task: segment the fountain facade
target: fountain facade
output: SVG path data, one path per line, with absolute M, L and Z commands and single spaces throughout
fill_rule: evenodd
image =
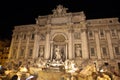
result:
M 104 65 L 113 67 L 115 72 L 119 73 L 120 68 L 120 64 L 119 45 L 118 46 L 120 39 L 120 24 L 118 20 L 118 18 L 114 18 L 96 19 L 86 20 L 86 17 L 83 11 L 79 12 L 71 13 L 66 12 L 69 10 L 61 5 L 58 5 L 56 9 L 53 10 L 53 14 L 52 14 L 45 16 L 38 16 L 38 18 L 36 18 L 36 24 L 34 24 L 15 26 L 15 27 L 13 31 L 12 39 L 10 49 L 9 59 L 7 63 L 5 65 L 6 69 L 10 70 L 14 69 L 15 70 L 19 70 L 20 67 L 24 67 L 28 68 L 28 72 L 35 75 L 39 73 L 41 71 L 52 71 L 65 72 L 69 74 L 76 73 L 76 71 L 78 75 L 79 71 L 83 70 L 80 74 L 80 76 L 85 74 L 83 74 L 83 73 L 87 73 L 91 65 L 90 66 L 85 68 L 85 70 L 84 71 L 84 67 L 89 65 L 90 64 L 94 64 L 97 71 L 99 71 Z

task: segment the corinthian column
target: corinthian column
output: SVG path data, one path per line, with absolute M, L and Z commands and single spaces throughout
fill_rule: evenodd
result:
M 88 59 L 89 58 L 88 51 L 88 45 L 87 36 L 86 29 L 82 29 L 81 32 L 82 32 L 81 35 L 82 39 L 81 37 L 82 41 L 82 53 L 83 59 Z
M 107 38 L 108 46 L 109 51 L 110 59 L 114 59 L 113 48 L 112 47 L 112 43 L 110 35 L 110 33 L 107 29 L 106 34 Z
M 32 58 L 36 58 L 38 53 L 39 43 L 38 39 L 39 41 L 38 31 L 35 31 L 35 33 L 34 44 L 33 51 Z
M 21 48 L 20 49 L 21 44 L 21 40 L 22 36 L 20 34 L 19 39 L 19 40 L 17 52 L 17 60 L 19 57 L 20 50 Z
M 48 28 L 46 34 L 46 38 L 45 49 L 45 53 L 44 57 L 45 59 L 49 59 L 50 57 L 50 31 L 49 26 L 47 26 Z
M 27 40 L 25 52 L 25 58 L 29 57 L 28 56 L 28 51 L 29 39 L 30 35 L 28 35 L 27 38 Z
M 70 23 L 68 24 L 69 28 L 68 32 L 69 32 L 68 36 L 69 38 L 68 45 L 68 49 L 69 51 L 67 55 L 69 56 L 68 59 L 72 59 L 73 57 L 73 31 L 74 31 L 72 26 L 74 25 L 71 23 Z M 66 55 L 66 57 L 67 57 L 67 56 Z
M 100 48 L 100 43 L 98 31 L 95 31 L 95 36 L 96 46 L 98 59 L 101 59 L 101 55 Z
M 15 39 L 15 36 L 12 36 L 12 41 L 11 42 L 9 54 L 8 58 L 10 59 L 12 56 L 12 52 L 14 39 Z M 15 53 L 15 55 L 16 55 L 16 54 Z

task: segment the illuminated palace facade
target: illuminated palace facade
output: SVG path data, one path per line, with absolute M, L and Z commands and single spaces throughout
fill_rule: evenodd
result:
M 87 64 L 91 61 L 95 63 L 97 67 L 99 67 L 103 65 L 110 65 L 114 66 L 118 70 L 120 70 L 120 24 L 118 20 L 118 18 L 112 18 L 94 19 L 86 20 L 86 17 L 84 13 L 85 12 L 81 12 L 67 13 L 67 8 L 62 7 L 64 6 L 59 5 L 56 9 L 53 10 L 53 14 L 48 15 L 44 16 L 38 16 L 38 18 L 36 18 L 36 22 L 35 24 L 15 26 L 14 30 L 13 31 L 12 39 L 10 49 L 9 59 L 17 62 L 21 61 L 22 62 L 28 61 L 29 62 L 33 62 L 38 59 L 51 60 L 55 59 L 55 48 L 59 48 L 60 55 L 62 61 L 68 60 L 74 60 L 77 64 L 78 65 Z

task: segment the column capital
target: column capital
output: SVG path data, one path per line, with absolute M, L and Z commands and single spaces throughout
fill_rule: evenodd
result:
M 37 35 L 39 34 L 39 31 L 35 31 L 34 34 Z
M 46 34 L 50 34 L 51 30 L 50 28 L 51 24 L 47 24 L 49 25 L 46 25 Z
M 71 27 L 68 31 L 69 33 L 73 33 L 74 31 L 73 27 L 72 29 Z
M 51 45 L 53 42 L 54 41 L 50 41 Z
M 95 33 L 99 33 L 99 31 L 98 30 L 94 30 Z
M 49 29 L 47 29 L 46 32 L 46 34 L 50 34 L 51 30 Z
M 74 32 L 73 25 L 73 23 L 70 23 L 66 25 L 70 26 L 69 27 L 68 32 L 72 32 L 70 33 Z
M 81 32 L 87 32 L 87 30 L 88 29 L 85 28 L 81 29 Z
M 106 32 L 110 32 L 110 30 L 105 30 Z

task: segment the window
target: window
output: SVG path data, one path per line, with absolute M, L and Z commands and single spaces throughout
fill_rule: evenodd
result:
M 33 50 L 34 49 L 30 49 L 29 52 L 29 56 L 32 56 Z
M 91 56 L 95 56 L 95 49 L 93 48 L 90 49 L 91 55 Z
M 102 49 L 103 55 L 107 55 L 107 51 L 106 47 L 102 47 Z
M 117 37 L 117 33 L 115 29 L 113 29 L 112 28 L 111 33 L 112 38 L 116 38 Z
M 105 35 L 103 30 L 100 30 L 100 36 L 103 37 L 105 36 L 103 35 Z
M 111 31 L 112 36 L 115 36 L 115 30 L 113 28 Z
M 88 37 L 91 41 L 92 40 L 94 39 L 94 35 L 93 31 L 90 30 L 88 33 Z
M 34 34 L 32 34 L 31 37 L 32 40 L 34 40 Z
M 25 41 L 26 37 L 26 34 L 24 34 L 23 38 Z
M 24 49 L 21 49 L 20 57 L 21 56 L 25 55 L 24 54 Z
M 116 55 L 120 55 L 119 51 L 119 47 L 115 47 L 115 49 L 114 47 Z
M 93 35 L 92 31 L 89 31 L 89 37 L 93 37 Z

